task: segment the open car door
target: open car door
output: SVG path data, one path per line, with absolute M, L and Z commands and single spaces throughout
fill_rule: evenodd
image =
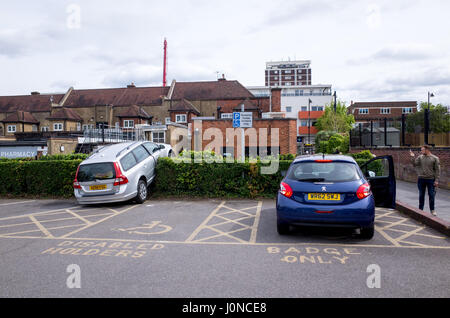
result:
M 395 177 L 394 164 L 392 156 L 380 156 L 372 159 L 360 167 L 371 186 L 371 190 L 375 199 L 375 206 L 380 207 L 395 208 L 396 192 L 396 181 Z

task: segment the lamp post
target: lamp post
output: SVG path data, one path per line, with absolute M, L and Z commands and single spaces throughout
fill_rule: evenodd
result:
M 312 144 L 311 143 L 310 136 L 311 124 L 310 120 L 311 114 L 311 103 L 312 103 L 311 99 L 309 99 L 308 104 L 308 145 Z
M 334 97 L 334 111 L 336 114 L 337 110 L 337 94 L 335 90 L 333 95 Z
M 428 145 L 429 139 L 429 122 L 430 106 L 430 98 L 434 97 L 436 95 L 432 94 L 434 93 L 428 92 L 428 98 L 427 107 L 424 111 L 424 142 L 427 146 Z

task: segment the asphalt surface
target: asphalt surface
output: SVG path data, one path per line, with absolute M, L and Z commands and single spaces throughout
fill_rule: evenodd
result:
M 419 193 L 417 183 L 406 182 L 404 181 L 396 180 L 397 188 L 396 186 L 397 196 L 397 200 L 418 208 L 419 206 Z M 436 192 L 435 203 L 435 210 L 438 217 L 450 223 L 450 190 L 445 189 L 441 188 L 437 188 Z M 426 191 L 424 211 L 430 212 L 429 205 L 429 201 L 428 194 Z
M 350 230 L 311 229 L 296 229 L 290 236 L 280 237 L 276 231 L 275 201 L 271 200 L 250 200 L 148 201 L 141 206 L 130 203 L 98 206 L 77 206 L 74 201 L 58 201 L 0 200 L 0 297 L 194 297 L 257 297 L 450 297 L 450 239 L 392 209 L 377 209 L 376 234 L 372 240 L 360 240 Z M 380 288 L 368 288 L 367 281 L 374 266 L 380 270 Z M 81 275 L 73 276 L 78 272 L 69 265 L 77 265 Z

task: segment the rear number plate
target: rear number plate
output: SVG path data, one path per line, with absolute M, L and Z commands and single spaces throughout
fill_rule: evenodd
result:
M 97 185 L 93 186 L 90 186 L 89 190 L 90 189 L 92 191 L 105 190 L 107 189 L 107 185 Z
M 308 196 L 308 200 L 313 201 L 340 201 L 340 194 L 330 193 L 309 193 Z

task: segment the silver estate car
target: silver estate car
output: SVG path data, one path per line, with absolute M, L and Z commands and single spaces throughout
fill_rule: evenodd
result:
M 93 204 L 119 202 L 135 199 L 138 203 L 142 203 L 146 200 L 148 192 L 148 187 L 155 178 L 155 169 L 158 158 L 173 155 L 173 151 L 170 145 L 160 144 L 144 141 L 116 144 L 103 147 L 97 150 L 87 159 L 79 165 L 73 185 L 75 196 L 79 204 Z

